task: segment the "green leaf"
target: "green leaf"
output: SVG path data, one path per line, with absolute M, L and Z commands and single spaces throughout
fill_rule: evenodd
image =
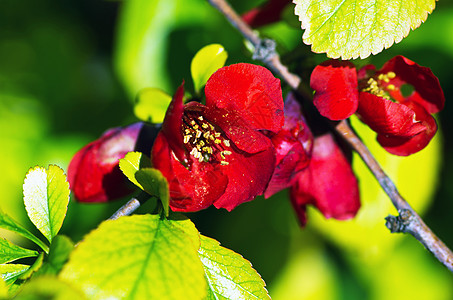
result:
M 45 276 L 32 280 L 25 284 L 18 294 L 14 299 L 31 299 L 35 300 L 40 299 L 71 300 L 81 300 L 86 299 L 82 292 L 74 287 L 72 284 L 62 281 L 55 277 Z
M 36 251 L 23 248 L 16 245 L 2 238 L 0 238 L 0 264 L 2 264 L 16 260 L 21 258 L 32 257 L 38 256 L 39 253 Z
M 74 244 L 68 237 L 61 235 L 57 235 L 54 239 L 51 245 L 49 254 L 46 260 L 42 266 L 38 271 L 37 274 L 42 275 L 42 274 L 53 275 L 57 275 L 63 267 L 63 266 L 67 261 L 71 252 L 72 252 L 74 248 Z
M 53 237 L 57 235 L 61 227 L 66 214 L 67 208 L 69 201 L 69 185 L 62 169 L 54 165 L 50 165 L 47 170 L 38 166 L 29 170 L 24 181 L 23 189 L 25 206 L 29 217 L 32 222 L 51 243 Z
M 223 46 L 219 44 L 211 44 L 204 47 L 198 51 L 192 60 L 191 65 L 191 73 L 193 80 L 196 93 L 199 93 L 211 75 L 218 69 L 224 66 L 225 63 L 228 56 Z
M 303 42 L 312 46 L 312 51 L 318 53 L 325 52 L 328 57 L 335 58 L 349 59 L 358 57 L 365 58 L 372 54 L 376 54 L 398 42 L 408 35 L 411 29 L 415 29 L 427 19 L 428 13 L 432 12 L 435 7 L 435 0 L 400 0 L 390 1 L 342 0 L 295 0 L 296 5 L 295 12 L 302 24 L 302 29 L 306 29 L 303 35 Z
M 20 225 L 13 219 L 7 215 L 0 211 L 0 228 L 6 229 L 16 233 L 34 242 L 35 243 L 39 246 L 47 253 L 49 252 L 49 247 L 43 242 L 38 238 L 35 236 L 22 226 Z
M 87 235 L 84 239 L 71 254 L 69 262 L 65 266 L 59 276 L 84 291 L 88 299 L 202 299 L 206 294 L 206 282 L 202 265 L 198 257 L 199 239 L 198 232 L 190 220 L 173 220 L 161 219 L 156 215 L 133 215 L 103 222 L 96 230 Z
M 7 285 L 11 284 L 20 276 L 27 271 L 30 267 L 31 266 L 19 264 L 0 264 L 0 270 L 1 278 L 5 281 Z
M 119 160 L 119 166 L 121 170 L 128 179 L 137 186 L 144 190 L 140 183 L 136 179 L 136 175 L 135 177 L 136 172 L 142 168 L 146 168 L 151 167 L 151 162 L 149 158 L 141 152 L 128 152 L 125 157 Z
M 119 167 L 129 180 L 152 196 L 156 197 L 161 201 L 166 217 L 169 213 L 169 192 L 168 183 L 166 179 L 159 170 L 149 167 L 151 166 L 150 159 L 148 158 L 140 152 L 128 152 L 124 158 L 119 160 Z
M 40 269 L 43 263 L 44 255 L 44 253 L 41 253 L 37 258 L 33 264 L 34 265 L 31 265 L 29 269 L 20 276 L 19 279 L 24 280 L 29 279 L 34 273 Z
M 162 123 L 168 106 L 171 101 L 172 97 L 163 91 L 159 89 L 155 88 L 144 88 L 138 94 L 134 108 L 134 113 L 136 117 L 143 121 L 153 123 Z
M 261 277 L 252 267 L 251 263 L 240 255 L 231 250 L 221 247 L 218 241 L 201 235 L 201 245 L 199 251 L 199 255 L 204 267 L 208 284 L 208 299 L 271 299 L 265 287 L 265 283 Z
M 158 169 L 150 168 L 144 168 L 137 171 L 136 175 L 136 179 L 147 193 L 153 196 L 156 196 L 161 201 L 165 216 L 169 216 L 169 190 L 168 183 L 166 179 Z

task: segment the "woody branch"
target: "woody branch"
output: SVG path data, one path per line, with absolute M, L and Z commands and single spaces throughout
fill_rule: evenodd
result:
M 398 216 L 388 216 L 386 225 L 392 233 L 397 232 L 409 233 L 421 243 L 442 263 L 453 273 L 453 253 L 432 231 L 399 193 L 396 187 L 392 181 L 383 170 L 368 149 L 345 120 L 336 124 L 334 128 L 338 135 L 342 137 L 360 156 L 372 173 L 392 202 L 399 214 Z M 261 39 L 256 32 L 251 29 L 225 0 L 208 0 L 209 3 L 224 15 L 227 20 L 254 46 L 255 50 L 253 58 L 262 62 L 275 73 L 283 79 L 292 89 L 296 91 L 305 99 L 311 100 L 311 96 L 301 85 L 301 80 L 299 76 L 288 71 L 287 67 L 282 64 L 279 56 L 275 49 L 275 42 L 268 39 Z

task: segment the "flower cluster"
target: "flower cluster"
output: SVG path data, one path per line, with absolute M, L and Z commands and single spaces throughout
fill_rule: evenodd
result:
M 415 153 L 425 148 L 436 132 L 437 128 L 436 122 L 431 114 L 439 112 L 443 108 L 445 100 L 444 95 L 438 80 L 428 68 L 422 67 L 407 58 L 400 56 L 396 56 L 385 64 L 380 70 L 376 70 L 374 66 L 368 65 L 357 71 L 351 63 L 332 60 L 326 62 L 316 67 L 312 73 L 310 85 L 315 90 L 314 103 L 322 115 L 332 120 L 338 120 L 345 119 L 356 113 L 362 121 L 377 133 L 377 140 L 381 146 L 394 155 L 406 156 Z
M 173 211 L 189 212 L 203 210 L 211 205 L 229 210 L 260 195 L 268 197 L 285 188 L 290 188 L 290 198 L 301 224 L 306 224 L 306 205 L 315 205 L 327 218 L 346 219 L 354 217 L 360 206 L 358 184 L 349 160 L 330 132 L 314 136 L 302 114 L 300 106 L 291 92 L 283 105 L 280 83 L 267 68 L 250 64 L 236 64 L 218 69 L 208 80 L 205 87 L 205 105 L 197 101 L 184 102 L 184 83 L 177 89 L 168 108 L 160 131 L 141 123 L 111 130 L 79 151 L 71 162 L 68 172 L 71 187 L 77 199 L 84 202 L 107 201 L 127 194 L 130 190 L 118 168 L 118 160 L 144 142 L 150 147 L 144 153 L 150 154 L 153 167 L 161 171 L 169 183 L 170 206 Z M 311 87 L 315 90 L 314 103 L 322 115 L 332 120 L 344 119 L 355 113 L 378 134 L 377 140 L 389 152 L 400 155 L 409 155 L 424 148 L 437 130 L 436 122 L 431 114 L 441 110 L 444 104 L 444 97 L 436 77 L 430 71 L 399 55 L 388 62 L 378 71 L 371 65 L 357 71 L 351 63 L 331 60 L 316 67 L 311 75 Z M 408 93 L 404 90 L 409 86 L 413 87 Z

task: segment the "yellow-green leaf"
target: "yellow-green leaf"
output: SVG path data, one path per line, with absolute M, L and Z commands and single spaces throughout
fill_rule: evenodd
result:
M 32 241 L 38 245 L 39 246 L 40 246 L 47 254 L 49 250 L 49 247 L 42 241 L 31 233 L 25 228 L 16 221 L 1 211 L 0 212 L 0 228 L 2 228 L 16 233 Z
M 21 258 L 32 257 L 38 256 L 39 253 L 36 251 L 23 248 L 16 245 L 2 238 L 0 238 L 0 264 L 10 262 Z
M 365 58 L 372 54 L 376 54 L 398 42 L 408 35 L 411 29 L 415 29 L 427 19 L 428 14 L 432 12 L 435 7 L 436 0 L 400 0 L 388 1 L 378 0 L 374 1 L 362 0 L 292 0 L 296 3 L 295 12 L 302 24 L 302 29 L 305 29 L 303 36 L 304 43 L 312 46 L 312 51 L 318 53 L 326 53 L 328 57 L 335 58 L 349 59 L 358 57 Z
M 208 299 L 270 299 L 267 291 L 265 288 L 265 283 L 261 277 L 252 267 L 251 263 L 240 255 L 231 250 L 220 246 L 219 242 L 213 239 L 201 235 L 201 245 L 199 251 L 199 255 L 204 267 L 208 284 Z
M 87 299 L 81 291 L 76 289 L 72 284 L 62 281 L 55 277 L 45 276 L 32 280 L 24 285 L 17 296 L 13 299 L 21 300 L 19 299 L 25 299 L 29 300 L 34 299 L 42 299 L 65 300 L 80 300 Z
M 168 184 L 166 179 L 159 170 L 149 167 L 151 166 L 150 159 L 148 158 L 140 152 L 128 152 L 124 158 L 119 160 L 119 166 L 122 171 L 130 181 L 149 194 L 156 197 L 161 201 L 166 217 L 169 213 L 169 191 Z
M 162 123 L 168 106 L 171 101 L 172 97 L 163 91 L 159 89 L 155 88 L 144 88 L 138 94 L 134 108 L 134 112 L 137 118 L 143 121 L 153 123 Z
M 72 253 L 68 262 L 60 274 L 60 278 L 69 281 L 76 287 L 81 289 L 89 299 L 203 299 L 206 295 L 206 282 L 202 265 L 197 252 L 200 245 L 198 232 L 190 220 L 172 220 L 162 219 L 156 215 L 133 215 L 103 222 L 99 227 L 84 238 Z
M 224 66 L 228 55 L 223 46 L 219 44 L 211 44 L 204 47 L 198 51 L 192 60 L 191 65 L 191 73 L 193 80 L 196 93 L 199 93 L 211 75 L 218 69 Z
M 5 281 L 7 285 L 11 284 L 21 275 L 27 271 L 30 267 L 31 266 L 20 264 L 0 264 L 0 272 L 1 278 Z
M 135 176 L 139 183 L 147 193 L 158 198 L 162 204 L 165 216 L 169 216 L 169 188 L 168 183 L 166 179 L 158 169 L 150 168 L 143 168 L 138 170 Z
M 61 227 L 66 214 L 67 208 L 69 201 L 69 185 L 62 169 L 54 165 L 50 165 L 47 170 L 38 166 L 29 170 L 24 181 L 23 189 L 25 206 L 28 216 L 32 222 L 50 242 L 58 233 Z
M 143 190 L 145 190 L 137 180 L 135 176 L 136 172 L 142 168 L 147 168 L 151 167 L 151 162 L 149 158 L 141 152 L 136 151 L 134 152 L 128 152 L 125 157 L 119 160 L 119 165 L 120 169 L 129 180 L 137 186 Z

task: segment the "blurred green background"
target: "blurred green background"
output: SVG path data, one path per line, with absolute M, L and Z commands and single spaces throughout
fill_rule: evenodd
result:
M 184 78 L 189 92 L 193 91 L 190 75 L 190 60 L 200 48 L 211 43 L 221 43 L 229 53 L 227 64 L 251 61 L 242 38 L 205 0 L 152 0 L 102 1 L 96 0 L 24 1 L 2 0 L 0 4 L 0 185 L 0 208 L 24 224 L 28 223 L 22 201 L 22 183 L 28 169 L 36 165 L 56 164 L 66 169 L 72 154 L 108 128 L 134 122 L 132 103 L 138 91 L 145 87 L 158 87 L 171 94 Z M 384 225 L 384 217 L 395 212 L 359 159 L 354 158 L 354 167 L 360 179 L 363 207 L 355 219 L 347 222 L 325 221 L 316 210 L 310 209 L 308 227 L 301 230 L 292 211 L 285 191 L 267 200 L 260 198 L 242 205 L 230 213 L 213 208 L 189 215 L 203 234 L 217 239 L 224 245 L 248 258 L 266 282 L 272 297 L 278 299 L 453 299 L 453 276 L 412 238 L 389 233 Z M 453 248 L 453 228 L 450 217 L 453 213 L 453 141 L 449 138 L 453 129 L 452 106 L 453 87 L 451 73 L 453 66 L 453 3 L 440 0 L 437 8 L 424 24 L 400 43 L 378 55 L 357 63 L 372 63 L 380 66 L 391 57 L 402 54 L 422 65 L 430 67 L 438 77 L 446 95 L 446 107 L 438 116 L 441 132 L 426 150 L 409 158 L 402 159 L 385 154 L 375 143 L 373 134 L 357 121 L 353 122 L 406 198 L 419 211 L 424 213 L 426 222 L 449 246 Z M 293 18 L 262 29 L 263 34 L 276 39 L 284 61 L 307 76 L 313 63 L 325 59 L 325 55 L 313 55 L 301 41 L 302 30 L 290 25 L 297 19 Z M 77 241 L 127 200 L 123 200 L 106 205 L 84 205 L 71 202 L 62 232 Z M 264 1 L 236 1 L 232 5 L 241 13 Z

